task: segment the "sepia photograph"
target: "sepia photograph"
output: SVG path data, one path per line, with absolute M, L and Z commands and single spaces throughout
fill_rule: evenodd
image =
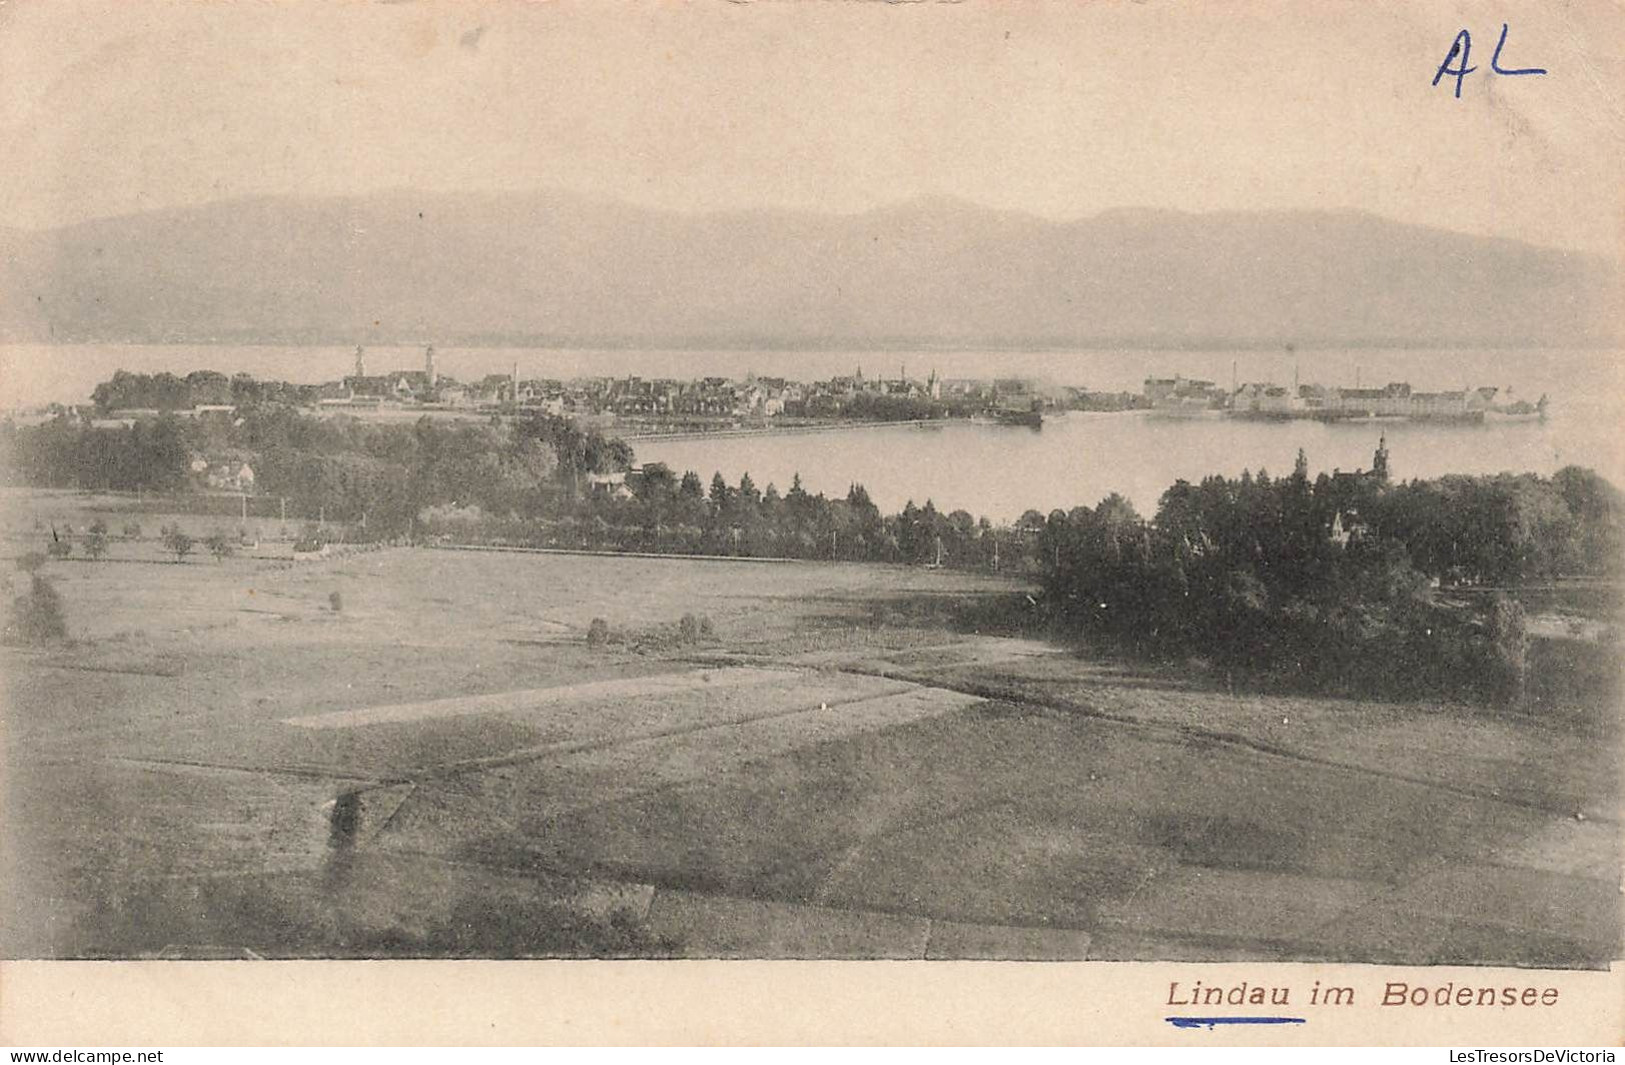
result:
M 1625 570 L 1624 55 L 1618 4 L 732 3 L 14 1 L 0 10 L 0 418 L 0 958 L 36 961 L 639 960 L 1179 963 L 1145 1007 L 1167 1038 L 1201 1025 L 1304 1022 L 1309 983 L 1213 984 L 1194 964 L 1328 963 L 1408 967 L 1361 997 L 1434 995 L 1428 967 L 1457 966 L 1443 1006 L 1527 1008 L 1546 992 L 1472 971 L 1606 973 L 1622 949 L 1620 598 Z

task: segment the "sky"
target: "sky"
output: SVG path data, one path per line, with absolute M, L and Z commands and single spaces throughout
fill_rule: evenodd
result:
M 387 189 L 565 189 L 682 211 L 790 207 L 855 212 L 931 194 L 1064 219 L 1127 206 L 1192 210 L 1359 208 L 1407 221 L 1616 254 L 1624 231 L 1625 7 L 1609 1 L 1549 4 L 1030 2 L 893 3 L 843 2 L 402 2 L 235 0 L 0 0 L 0 152 L 28 164 L 0 166 L 0 226 L 40 229 L 106 215 L 259 195 L 340 195 Z M 1453 77 L 1429 84 L 1460 29 L 1472 33 L 1471 73 L 1455 98 Z M 1545 67 L 1546 76 L 1499 77 L 1488 72 L 1503 20 L 1510 24 L 1502 67 Z

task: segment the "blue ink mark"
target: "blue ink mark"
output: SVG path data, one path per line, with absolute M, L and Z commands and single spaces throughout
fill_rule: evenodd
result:
M 1177 1016 L 1164 1018 L 1167 1022 L 1177 1028 L 1191 1029 L 1204 1027 L 1212 1031 L 1217 1025 L 1264 1025 L 1303 1024 L 1307 1022 L 1305 1018 L 1271 1016 L 1248 1017 L 1244 1016 L 1228 1017 L 1188 1017 Z
M 1454 95 L 1458 100 L 1461 95 L 1462 83 L 1466 76 L 1478 68 L 1467 65 L 1470 56 L 1471 44 L 1470 33 L 1464 27 L 1457 35 L 1448 54 L 1437 70 L 1431 84 L 1435 88 L 1442 77 L 1448 74 L 1454 76 L 1456 80 Z M 1460 65 L 1452 70 L 1451 63 L 1460 55 Z
M 1547 70 L 1543 68 L 1535 68 L 1505 69 L 1500 66 L 1500 56 L 1508 35 L 1508 25 L 1503 23 L 1499 40 L 1492 57 L 1492 69 L 1494 73 L 1509 76 L 1540 75 L 1546 74 Z

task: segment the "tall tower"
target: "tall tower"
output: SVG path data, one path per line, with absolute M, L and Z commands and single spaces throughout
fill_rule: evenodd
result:
M 354 360 L 354 375 L 359 378 L 366 377 L 364 357 L 364 350 L 362 346 L 358 345 L 355 351 Z
M 519 400 L 519 395 L 518 386 L 519 382 L 518 373 L 518 364 L 516 360 L 512 366 L 510 382 L 510 398 L 512 403 L 517 407 Z
M 429 386 L 433 389 L 437 384 L 438 378 L 435 357 L 435 351 L 433 345 L 427 345 L 425 355 L 425 371 Z
M 1373 456 L 1373 466 L 1372 473 L 1379 481 L 1387 482 L 1389 478 L 1389 453 L 1386 447 L 1385 433 L 1379 437 L 1379 445 Z

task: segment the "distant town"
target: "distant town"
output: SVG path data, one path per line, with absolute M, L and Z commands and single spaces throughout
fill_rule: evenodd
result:
M 1483 386 L 1441 391 L 1418 391 L 1406 382 L 1389 382 L 1381 387 L 1344 387 L 1295 383 L 1289 387 L 1270 382 L 1233 382 L 1228 390 L 1212 381 L 1176 376 L 1172 378 L 1147 378 L 1140 399 L 1153 411 L 1180 414 L 1222 413 L 1248 418 L 1271 419 L 1306 418 L 1327 421 L 1378 419 L 1482 422 L 1506 419 L 1517 420 L 1545 418 L 1549 402 L 1545 394 L 1532 402 L 1514 397 L 1511 389 Z
M 1525 400 L 1497 387 L 1479 386 L 1447 391 L 1421 391 L 1402 381 L 1372 387 L 1234 380 L 1229 385 L 1181 375 L 1146 378 L 1140 391 L 1100 391 L 1020 377 L 985 379 L 943 378 L 933 368 L 923 377 L 911 376 L 905 364 L 893 376 L 854 366 L 853 373 L 810 382 L 747 373 L 744 377 L 706 376 L 688 379 L 600 376 L 566 379 L 521 377 L 518 367 L 465 382 L 439 372 L 435 347 L 426 346 L 421 369 L 369 367 L 366 349 L 357 347 L 348 373 L 321 384 L 295 384 L 199 369 L 186 375 L 117 373 L 93 391 L 90 408 L 58 403 L 9 414 L 19 424 L 37 423 L 67 413 L 101 428 L 114 428 L 166 414 L 188 417 L 229 414 L 242 406 L 274 401 L 320 414 L 379 418 L 540 414 L 564 417 L 630 437 L 958 418 L 1039 428 L 1046 413 L 1069 411 L 1140 411 L 1179 416 L 1223 415 L 1262 419 L 1411 419 L 1473 422 L 1546 417 L 1548 399 Z

